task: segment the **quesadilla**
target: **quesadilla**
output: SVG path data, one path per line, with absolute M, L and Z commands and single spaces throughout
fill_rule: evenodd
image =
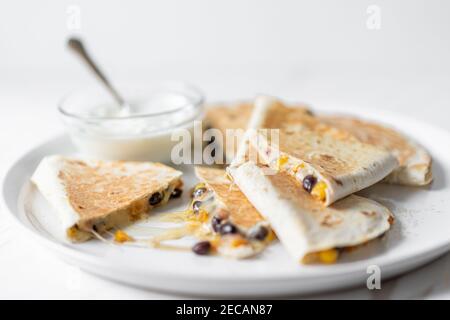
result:
M 370 186 L 383 179 L 395 169 L 398 165 L 397 159 L 388 151 L 361 142 L 344 131 L 321 123 L 314 117 L 283 105 L 279 100 L 265 96 L 260 96 L 255 101 L 255 107 L 249 123 L 245 141 L 252 144 L 258 154 L 258 163 L 266 164 L 272 169 L 278 172 L 285 172 L 295 178 L 300 185 L 316 199 L 328 205 L 348 195 Z M 231 166 L 237 166 L 242 160 L 242 153 L 247 147 L 243 142 Z M 276 129 L 277 139 L 268 134 L 268 130 L 261 130 L 258 128 L 271 129 Z
M 263 166 L 247 161 L 235 167 L 229 167 L 228 171 L 237 185 L 262 216 L 267 219 L 277 236 L 288 252 L 295 260 L 304 263 L 332 263 L 336 261 L 341 249 L 361 245 L 384 234 L 390 227 L 393 222 L 393 217 L 389 210 L 376 202 L 355 195 L 351 195 L 327 207 L 311 198 L 307 191 L 300 187 L 293 177 L 284 172 L 273 175 L 264 175 Z
M 159 163 L 141 162 L 111 161 L 83 160 L 56 155 L 43 158 L 31 179 L 45 198 L 56 210 L 68 239 L 73 242 L 85 241 L 96 235 L 100 235 L 113 228 L 124 227 L 146 216 L 147 212 L 155 207 L 163 205 L 173 198 L 180 197 L 182 190 L 181 172 Z
M 427 151 L 421 146 L 408 137 L 393 129 L 379 124 L 346 116 L 316 115 L 316 119 L 327 126 L 339 129 L 340 135 L 343 136 L 347 133 L 357 139 L 361 142 L 385 149 L 392 153 L 398 160 L 399 166 L 381 182 L 404 185 L 415 186 L 420 186 L 429 184 L 432 180 L 431 158 Z M 209 109 L 206 115 L 206 119 L 210 127 L 219 129 L 224 134 L 227 129 L 246 129 L 250 119 L 253 108 L 253 104 L 247 102 L 227 105 L 223 105 Z M 306 115 L 313 115 L 310 111 L 300 105 Z M 234 157 L 234 153 L 226 156 L 229 161 Z M 299 107 L 290 105 L 289 108 Z M 319 125 L 315 127 L 320 129 L 322 127 Z M 310 125 L 306 127 L 313 129 Z
M 190 206 L 191 218 L 202 222 L 203 236 L 201 237 L 203 241 L 198 245 L 199 249 L 207 249 L 198 251 L 194 245 L 193 251 L 201 254 L 206 254 L 209 250 L 215 251 L 220 255 L 236 258 L 245 258 L 256 254 L 264 249 L 274 238 L 274 236 L 269 225 L 242 193 L 237 186 L 231 183 L 224 170 L 204 167 L 196 167 L 196 175 L 202 181 L 194 189 L 192 202 Z
M 238 146 L 243 138 L 245 131 L 248 127 L 249 121 L 252 115 L 254 107 L 253 101 L 242 101 L 242 102 L 212 105 L 208 107 L 205 117 L 206 125 L 209 128 L 214 128 L 219 130 L 223 137 L 223 143 L 222 147 L 225 154 L 226 162 L 229 163 L 234 159 Z M 301 103 L 294 103 L 289 106 L 295 108 L 297 116 L 292 117 L 292 122 L 295 118 L 304 114 L 311 115 L 313 114 L 306 105 Z M 235 136 L 227 136 L 227 130 L 235 130 Z
M 390 128 L 374 123 L 344 116 L 319 116 L 319 120 L 331 126 L 347 131 L 360 141 L 378 147 L 384 148 L 392 153 L 397 159 L 400 165 L 394 171 L 383 180 L 388 183 L 415 186 L 420 186 L 429 184 L 432 180 L 431 162 L 431 157 L 425 149 L 409 138 Z
M 219 129 L 225 136 L 226 129 L 241 129 L 245 130 L 247 126 L 248 120 L 250 119 L 253 109 L 253 101 L 243 101 L 234 103 L 212 105 L 207 108 L 205 118 L 207 125 L 213 128 Z

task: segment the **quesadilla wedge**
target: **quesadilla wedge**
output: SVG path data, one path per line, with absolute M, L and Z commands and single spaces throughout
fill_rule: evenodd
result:
M 182 190 L 181 172 L 159 163 L 141 162 L 109 161 L 83 160 L 56 155 L 43 158 L 31 179 L 45 198 L 56 210 L 68 239 L 73 242 L 85 241 L 96 235 L 100 235 L 113 228 L 123 227 L 146 216 L 147 212 L 155 207 L 163 205 L 168 202 L 170 198 L 180 197 Z
M 237 185 L 262 216 L 267 219 L 277 236 L 288 252 L 295 260 L 304 263 L 334 263 L 337 259 L 341 249 L 361 245 L 384 234 L 390 227 L 393 222 L 393 217 L 389 210 L 376 202 L 355 195 L 351 195 L 327 207 L 311 198 L 307 191 L 300 187 L 293 177 L 284 172 L 273 175 L 264 175 L 263 166 L 248 161 L 236 167 L 228 167 L 228 171 Z
M 268 224 L 264 219 L 247 199 L 237 186 L 231 183 L 224 170 L 204 167 L 196 167 L 196 175 L 202 181 L 194 189 L 192 202 L 190 206 L 191 218 L 202 222 L 203 236 L 202 242 L 203 246 L 211 247 L 211 249 L 221 255 L 234 258 L 244 258 L 252 256 L 263 250 L 274 238 L 274 236 Z
M 254 107 L 253 101 L 241 101 L 243 102 L 216 104 L 218 105 L 212 105 L 207 108 L 205 119 L 207 127 L 217 129 L 223 134 L 223 143 L 222 147 L 225 154 L 226 162 L 229 163 L 234 159 L 238 146 L 240 143 L 248 126 Z M 296 112 L 292 120 L 292 122 L 295 118 L 304 114 L 311 115 L 313 114 L 306 105 L 301 103 L 290 104 L 290 108 L 295 108 Z M 227 136 L 227 130 L 236 130 L 236 135 L 232 137 Z
M 347 131 L 360 141 L 378 147 L 384 148 L 392 153 L 397 158 L 399 165 L 395 170 L 382 181 L 402 185 L 419 186 L 426 185 L 432 181 L 431 158 L 426 150 L 411 139 L 392 129 L 382 125 L 350 117 L 342 116 L 319 116 L 319 120 L 334 127 Z
M 390 152 L 359 141 L 346 132 L 321 123 L 314 117 L 283 105 L 279 100 L 265 96 L 260 96 L 255 101 L 255 106 L 248 127 L 245 140 L 252 144 L 259 156 L 257 161 L 267 165 L 278 172 L 285 172 L 293 177 L 315 198 L 326 205 L 330 204 L 344 197 L 374 184 L 386 177 L 398 166 L 397 160 Z M 235 166 L 242 162 L 242 155 L 246 148 L 246 143 L 241 143 L 235 159 L 231 165 Z M 262 130 L 258 128 L 271 129 L 276 129 L 278 133 L 278 139 L 273 139 L 272 134 L 268 135 L 268 130 Z

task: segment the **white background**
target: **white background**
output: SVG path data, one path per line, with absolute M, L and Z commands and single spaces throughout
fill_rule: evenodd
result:
M 56 115 L 56 104 L 63 94 L 80 85 L 98 85 L 82 65 L 65 49 L 65 39 L 72 34 L 82 36 L 96 59 L 117 83 L 158 80 L 187 80 L 202 88 L 209 100 L 247 98 L 259 93 L 268 93 L 288 99 L 305 101 L 313 105 L 332 102 L 363 107 L 383 108 L 407 114 L 450 130 L 450 1 L 409 1 L 321 0 L 317 1 L 259 0 L 122 1 L 0 0 L 0 162 L 2 176 L 10 163 L 22 153 L 47 138 L 63 130 Z M 0 212 L 0 297 L 7 298 L 153 298 L 172 297 L 120 286 L 82 273 L 75 273 L 80 285 L 70 286 L 74 271 L 25 238 L 11 237 L 17 233 L 5 217 L 5 212 Z M 448 256 L 424 269 L 389 283 L 391 289 L 375 295 L 364 289 L 337 294 L 332 297 L 450 297 Z M 369 5 L 376 5 L 381 11 L 380 29 L 373 30 L 367 27 Z
M 270 66 L 287 72 L 312 65 L 361 64 L 375 64 L 386 71 L 391 67 L 438 71 L 449 66 L 441 64 L 450 56 L 450 41 L 447 36 L 450 29 L 450 3 L 444 0 L 384 1 L 346 0 L 342 1 L 246 0 L 213 1 L 207 0 L 178 1 L 174 0 L 156 1 L 67 1 L 63 0 L 17 1 L 2 0 L 0 14 L 0 70 L 25 71 L 65 72 L 71 77 L 81 74 L 71 57 L 65 53 L 63 43 L 67 35 L 75 31 L 85 37 L 99 58 L 112 75 L 131 72 L 147 72 L 156 67 L 165 66 L 202 67 L 228 66 L 237 72 L 243 66 Z M 375 33 L 366 27 L 368 15 L 366 11 L 369 5 L 377 5 L 381 10 L 381 29 Z M 77 26 L 73 22 L 73 6 L 80 9 L 80 30 L 72 30 Z

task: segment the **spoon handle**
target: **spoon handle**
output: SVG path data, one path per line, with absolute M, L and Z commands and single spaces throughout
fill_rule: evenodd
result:
M 118 91 L 114 88 L 110 82 L 104 74 L 99 68 L 87 52 L 81 40 L 73 37 L 68 40 L 67 44 L 70 49 L 79 55 L 82 59 L 91 69 L 98 77 L 101 81 L 106 87 L 120 106 L 124 106 L 126 105 L 125 101 Z

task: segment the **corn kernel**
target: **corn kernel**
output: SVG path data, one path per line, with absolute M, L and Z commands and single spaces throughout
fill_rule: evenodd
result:
M 199 211 L 197 219 L 201 222 L 207 222 L 208 218 L 208 216 L 209 216 L 207 211 L 202 209 L 199 210 L 201 211 Z
M 221 241 L 220 237 L 216 236 L 214 237 L 213 237 L 209 240 L 211 245 L 212 250 L 217 250 L 217 249 L 220 245 L 220 241 Z
M 322 251 L 318 253 L 318 257 L 321 262 L 327 264 L 332 264 L 336 262 L 339 254 L 337 250 L 335 249 L 330 249 L 328 250 Z
M 194 190 L 201 188 L 204 188 L 206 186 L 205 183 L 201 182 L 195 185 Z
M 240 246 L 245 245 L 248 243 L 244 238 L 239 237 L 234 239 L 231 242 L 231 247 L 235 248 Z
M 319 181 L 313 188 L 311 191 L 311 195 L 315 197 L 317 199 L 321 201 L 324 201 L 326 198 L 326 192 L 327 186 L 324 181 Z
M 277 160 L 277 170 L 281 170 L 284 165 L 288 162 L 288 157 L 284 155 L 280 156 Z
M 276 239 L 276 237 L 275 233 L 271 230 L 270 229 L 268 236 L 266 237 L 266 241 L 269 242 L 270 242 Z
M 121 230 L 117 230 L 115 233 L 114 238 L 116 242 L 121 243 L 133 241 L 135 240 L 125 232 Z
M 302 164 L 297 164 L 293 169 L 294 174 L 296 174 L 299 170 L 304 168 L 305 167 L 304 163 L 300 163 Z
M 198 213 L 195 213 L 191 210 L 188 217 L 188 220 L 191 221 L 205 222 L 209 219 L 208 218 L 209 215 L 207 211 L 203 209 L 199 209 Z
M 67 230 L 67 236 L 70 238 L 75 238 L 78 230 L 79 229 L 75 226 L 72 227 Z

